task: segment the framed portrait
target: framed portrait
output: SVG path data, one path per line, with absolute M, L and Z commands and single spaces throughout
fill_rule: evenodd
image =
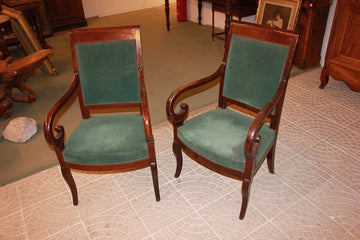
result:
M 259 0 L 259 2 L 256 16 L 255 23 L 268 26 L 282 29 L 293 30 L 295 29 L 296 23 L 302 0 Z

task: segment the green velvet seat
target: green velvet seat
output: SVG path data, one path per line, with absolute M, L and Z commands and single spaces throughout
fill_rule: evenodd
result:
M 72 85 L 62 98 L 56 103 L 46 116 L 44 124 L 44 132 L 46 140 L 54 148 L 60 164 L 63 177 L 71 189 L 74 205 L 78 205 L 78 198 L 76 185 L 71 173 L 71 169 L 100 173 L 127 171 L 150 167 L 152 179 L 156 200 L 160 200 L 157 168 L 155 150 L 144 80 L 139 26 L 125 26 L 121 27 L 90 29 L 78 29 L 70 31 L 70 35 L 74 74 Z M 59 113 L 76 92 L 77 93 L 82 117 L 81 121 L 65 140 L 65 128 L 61 125 L 55 126 Z
M 143 124 L 143 120 L 140 114 L 122 114 L 116 115 L 93 116 L 88 119 L 82 120 L 80 123 L 65 143 L 65 149 L 63 153 L 66 162 L 77 164 L 102 165 L 108 165 L 135 161 L 149 157 L 146 145 L 146 141 Z
M 246 157 L 244 152 L 246 135 L 254 119 L 248 115 L 241 114 L 229 109 L 224 109 L 218 108 L 188 120 L 180 127 L 178 127 L 178 137 L 181 141 L 181 142 L 200 155 L 221 165 L 244 172 L 244 166 Z M 259 153 L 257 156 L 256 163 L 258 164 L 268 147 L 275 137 L 275 131 L 265 124 L 258 133 L 262 136 L 262 142 L 259 148 Z
M 251 184 L 255 175 L 266 158 L 267 160 L 269 172 L 274 174 L 274 161 L 276 142 L 284 97 L 298 36 L 296 33 L 253 24 L 233 21 L 230 27 L 223 60 L 219 68 L 213 74 L 180 87 L 173 92 L 168 99 L 166 108 L 169 119 L 174 129 L 173 151 L 177 162 L 175 177 L 180 177 L 183 163 L 182 150 L 194 160 L 211 170 L 229 177 L 242 181 L 242 202 L 239 219 L 243 219 L 248 205 Z M 207 89 L 203 87 L 219 79 L 220 84 L 217 108 L 188 119 L 190 106 L 185 103 L 180 103 L 180 110 L 176 111 L 179 100 L 197 91 Z

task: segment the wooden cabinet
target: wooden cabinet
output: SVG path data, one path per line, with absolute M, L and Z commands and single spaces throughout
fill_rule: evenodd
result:
M 298 44 L 294 59 L 294 64 L 301 69 L 311 68 L 320 64 L 321 54 L 322 45 L 328 17 L 329 9 L 332 3 L 332 0 L 303 0 L 300 10 L 297 23 L 296 30 L 300 35 Z
M 87 24 L 84 13 L 83 9 L 82 0 L 44 0 L 46 4 L 47 13 L 51 25 L 54 32 L 77 27 L 86 26 Z
M 321 83 L 320 88 L 323 88 L 329 82 L 329 75 L 335 79 L 343 81 L 354 91 L 360 91 L 360 15 L 360 0 L 338 0 L 334 18 L 325 60 L 325 64 L 321 74 Z

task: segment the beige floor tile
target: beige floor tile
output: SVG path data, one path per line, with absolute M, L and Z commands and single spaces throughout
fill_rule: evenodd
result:
M 120 206 L 117 206 L 94 217 L 91 217 L 85 220 L 84 221 L 84 225 L 91 240 L 92 239 L 142 239 L 149 235 L 150 233 L 145 227 L 142 221 L 134 210 L 129 203 L 127 203 Z
M 278 230 L 276 226 L 270 222 L 268 222 L 268 223 L 262 226 L 258 229 L 257 229 L 252 233 L 244 238 L 244 240 L 269 240 L 290 240 L 289 236 L 287 236 L 284 234 L 279 230 Z
M 172 181 L 176 178 L 174 177 L 175 173 L 177 164 L 176 163 L 176 159 L 173 153 L 171 148 L 157 155 L 158 168 L 169 181 Z M 181 172 L 180 177 L 189 174 L 193 171 L 197 171 L 197 169 L 201 167 L 198 163 L 188 157 L 186 154 L 182 153 L 183 159 L 183 164 Z
M 359 100 L 360 96 L 359 92 L 355 92 L 350 90 L 343 82 L 334 80 L 334 86 L 336 83 L 336 86 L 332 87 L 325 87 L 321 93 L 325 94 L 321 96 L 325 99 L 327 99 L 329 103 L 335 102 L 341 105 L 345 108 L 349 109 L 356 112 L 360 112 L 360 107 Z
M 223 196 L 234 190 L 232 186 L 225 181 L 220 175 L 203 167 L 197 169 L 197 171 L 193 171 L 186 175 L 180 177 L 173 182 L 176 188 L 180 193 L 195 209 L 199 209 L 214 201 Z
M 251 189 L 250 200 L 250 204 L 265 216 L 269 219 L 273 218 L 278 215 L 288 207 L 292 206 L 296 203 L 301 199 L 301 195 L 282 182 L 276 175 L 270 174 L 263 174 L 255 179 L 252 184 Z
M 153 193 L 148 192 L 148 193 L 130 201 L 130 203 L 138 214 L 144 223 L 147 229 L 151 230 L 151 232 L 156 232 L 163 229 L 167 227 L 174 222 L 194 212 L 194 210 L 189 204 L 176 189 L 172 184 L 169 183 L 161 187 L 161 201 L 155 203 Z
M 2 187 L 0 187 L 0 218 L 20 211 L 20 203 L 18 197 L 16 186 L 18 184 L 14 183 L 11 183 L 13 184 L 6 185 Z
M 53 167 L 37 174 L 33 175 L 21 180 L 17 184 L 17 190 L 20 201 L 21 207 L 25 208 L 59 194 L 62 194 L 66 189 L 65 183 L 57 167 Z
M 299 154 L 298 155 L 315 165 L 329 174 L 333 176 L 337 175 L 349 166 L 353 166 L 357 161 L 355 158 L 349 155 L 325 141 L 321 141 L 314 145 Z
M 22 212 L 18 211 L 14 211 L 14 213 L 6 215 L 7 216 L 1 215 L 0 216 L 0 239 L 14 240 L 27 239 L 27 236 L 23 217 L 22 216 Z
M 345 229 L 352 229 L 359 224 L 360 214 L 360 193 L 356 193 L 355 191 L 333 178 L 331 178 L 314 191 L 305 197 L 307 200 L 312 202 L 315 206 L 326 214 L 327 218 L 333 219 L 333 221 L 337 223 Z
M 355 238 L 360 239 L 360 223 L 356 225 L 350 232 Z
M 196 213 L 193 213 L 177 221 L 170 225 L 166 228 L 152 235 L 153 239 L 158 240 L 164 240 L 168 239 L 177 240 L 183 239 L 184 240 L 199 240 L 197 239 L 209 240 L 222 239 L 215 232 L 211 230 L 211 229 L 204 219 Z
M 211 203 L 198 211 L 200 215 L 210 226 L 213 231 L 216 232 L 220 239 L 246 239 L 245 237 L 263 225 L 267 223 L 267 220 L 263 214 L 261 213 L 250 204 L 249 204 L 244 220 L 239 220 L 239 217 L 241 205 L 241 193 L 238 191 L 234 191 Z
M 358 123 L 360 116 L 360 112 L 357 112 L 351 109 L 345 108 L 336 102 L 331 103 L 333 104 L 319 105 L 317 110 L 313 113 L 320 115 L 324 118 L 328 120 L 330 121 L 328 122 L 334 121 L 340 124 L 344 127 L 349 127 L 355 123 Z
M 44 239 L 45 240 L 90 240 L 89 236 L 85 228 L 82 223 L 78 223 L 76 224 L 68 227 Z
M 52 197 L 46 199 L 42 201 L 38 201 L 34 204 L 28 207 L 23 209 L 23 215 L 25 222 L 26 229 L 29 239 L 43 239 L 50 236 L 71 226 L 75 224 L 80 222 L 80 218 L 75 206 L 72 205 L 72 201 L 69 201 L 69 194 L 65 192 Z
M 325 139 L 328 142 L 334 146 L 351 155 L 357 159 L 359 159 L 360 153 L 360 134 L 356 133 L 351 130 L 346 128 L 341 127 L 339 128 L 334 129 L 333 134 L 329 137 Z
M 100 178 L 93 182 L 90 182 L 89 184 L 78 187 L 78 192 L 79 204 L 76 208 L 80 215 L 82 220 L 84 220 L 102 213 L 106 211 L 110 208 L 112 208 L 118 205 L 122 205 L 128 201 L 125 194 L 121 188 L 117 185 L 115 180 L 111 175 L 105 176 L 107 177 Z M 70 197 L 69 201 L 72 201 Z
M 341 124 L 331 120 L 325 118 L 317 114 L 314 114 L 310 117 L 299 119 L 300 120 L 293 122 L 294 126 L 301 126 L 301 130 L 302 129 L 308 133 L 316 136 L 322 139 L 327 139 L 333 135 L 335 129 L 339 129 L 343 128 Z
M 286 93 L 286 98 L 290 98 L 287 100 L 294 103 L 297 103 L 300 108 L 301 109 L 305 109 L 309 111 L 315 112 L 317 110 L 317 106 L 320 105 L 328 105 L 332 103 L 329 100 L 314 93 L 314 91 L 308 91 L 302 88 L 295 85 L 292 86 L 290 85 Z M 305 115 L 310 115 L 310 112 L 307 114 Z
M 343 166 L 348 166 L 342 168 L 341 171 L 338 172 L 336 177 L 335 178 L 340 182 L 344 184 L 348 187 L 352 189 L 354 191 L 358 193 L 360 193 L 360 161 L 355 161 Z
M 303 239 L 310 240 L 327 239 L 336 240 L 341 238 L 345 234 L 345 230 L 338 224 L 328 216 L 309 202 L 304 199 L 294 205 L 288 208 L 278 216 L 271 221 L 279 230 L 291 239 Z
M 154 197 L 153 201 L 156 201 L 155 196 L 151 172 L 150 167 L 145 168 L 134 171 L 126 172 L 114 174 L 113 177 L 115 181 L 123 191 L 126 196 L 128 200 L 138 197 L 144 194 L 149 192 L 153 193 Z M 161 186 L 167 183 L 168 181 L 162 172 L 158 171 L 158 178 L 160 189 L 161 190 Z M 160 192 L 160 198 L 161 196 L 161 191 Z
M 303 196 L 304 196 L 311 192 L 318 187 L 328 179 L 332 176 L 328 174 L 328 173 L 321 169 L 315 166 L 309 161 L 299 156 L 294 156 L 285 163 L 278 167 L 276 176 L 283 182 L 289 186 L 298 193 Z
M 173 136 L 173 131 L 171 126 L 169 125 L 171 124 L 168 124 L 163 127 L 157 128 L 154 126 L 153 134 L 155 142 L 155 150 L 157 154 L 160 154 L 165 151 L 172 148 Z
M 303 129 L 299 125 L 295 125 L 291 123 L 285 127 L 279 129 L 278 138 L 278 142 L 285 146 L 295 153 L 299 153 L 316 144 L 320 141 L 320 138 L 311 134 L 310 134 Z

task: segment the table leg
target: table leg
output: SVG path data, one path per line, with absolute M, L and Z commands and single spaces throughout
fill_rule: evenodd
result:
M 202 0 L 198 0 L 198 24 L 201 25 L 202 15 L 201 17 L 202 7 Z
M 166 26 L 168 31 L 170 30 L 170 26 L 169 13 L 169 9 L 170 11 L 169 6 L 169 0 L 165 0 L 165 6 L 166 22 Z

